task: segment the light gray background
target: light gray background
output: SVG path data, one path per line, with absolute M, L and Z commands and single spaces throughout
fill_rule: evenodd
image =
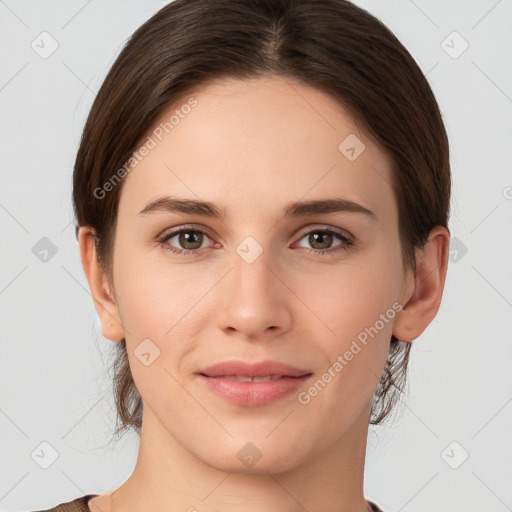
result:
M 103 338 L 80 261 L 72 223 L 71 180 L 73 162 L 87 112 L 102 81 L 126 39 L 166 1 L 107 1 L 103 0 L 33 1 L 0 0 L 0 167 L 1 177 L 0 200 L 0 325 L 1 333 L 0 410 L 0 510 L 17 511 L 47 508 L 87 493 L 103 493 L 120 485 L 132 472 L 138 449 L 138 437 L 128 433 L 113 450 L 107 443 L 115 421 L 108 369 L 112 342 Z M 470 512 L 504 512 L 512 509 L 512 273 L 511 268 L 512 168 L 512 0 L 375 0 L 356 2 L 386 23 L 414 56 L 430 82 L 442 110 L 450 140 L 453 181 L 451 258 L 444 297 L 438 316 L 423 335 L 414 342 L 409 377 L 408 396 L 394 424 L 370 429 L 366 467 L 365 493 L 387 512 L 421 512 L 463 510 Z M 50 50 L 51 40 L 40 41 L 45 30 L 59 43 L 56 51 L 45 60 L 31 48 L 32 41 Z M 43 262 L 38 243 L 45 236 L 58 250 Z M 53 449 L 58 457 L 46 470 L 40 467 L 52 461 Z M 470 47 L 459 55 L 466 40 Z

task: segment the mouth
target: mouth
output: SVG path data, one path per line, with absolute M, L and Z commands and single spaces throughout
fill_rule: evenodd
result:
M 230 361 L 211 366 L 198 373 L 199 378 L 206 384 L 208 389 L 217 396 L 222 398 L 231 404 L 243 406 L 260 406 L 267 405 L 285 397 L 290 394 L 298 391 L 313 374 L 308 371 L 273 361 L 267 361 L 254 364 L 238 361 Z
M 244 375 L 232 375 L 216 376 L 212 376 L 204 374 L 200 374 L 206 377 L 217 378 L 236 381 L 241 382 L 267 382 L 276 380 L 288 377 L 292 376 L 275 375 L 271 375 L 260 377 L 252 377 Z M 298 378 L 297 376 L 292 378 Z
M 276 361 L 264 361 L 255 363 L 251 362 L 247 362 L 240 360 L 234 360 L 232 361 L 224 361 L 200 370 L 199 374 L 210 377 L 259 378 L 263 378 L 267 380 L 275 380 L 281 377 L 301 377 L 312 372 Z

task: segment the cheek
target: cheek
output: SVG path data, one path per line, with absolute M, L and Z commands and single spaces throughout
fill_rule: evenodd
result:
M 206 291 L 197 290 L 186 277 L 176 271 L 165 273 L 163 268 L 150 265 L 135 256 L 125 259 L 119 258 L 116 275 L 117 281 L 116 291 L 119 298 L 119 309 L 125 331 L 126 344 L 131 372 L 137 389 L 143 400 L 151 409 L 158 410 L 158 403 L 172 410 L 178 402 L 180 408 L 192 406 L 188 394 L 183 393 L 180 385 L 181 377 L 180 363 L 194 347 L 190 321 L 202 309 L 198 300 Z
M 328 272 L 318 272 L 313 276 L 307 272 L 297 278 L 295 291 L 304 301 L 317 318 L 318 327 L 329 339 L 334 341 L 334 348 L 341 349 L 358 337 L 363 342 L 365 338 L 365 332 L 368 339 L 390 337 L 403 279 L 400 261 L 384 254 L 379 254 L 375 251 L 375 255 L 359 259 L 348 260 L 331 268 Z M 314 287 L 314 293 L 310 292 Z
M 145 249 L 141 249 L 123 253 L 120 250 L 114 264 L 116 289 L 119 300 L 120 313 L 123 319 L 123 324 L 132 335 L 148 337 L 162 340 L 162 342 L 171 337 L 180 324 L 186 323 L 186 313 L 196 305 L 204 292 L 202 288 L 204 279 L 198 281 L 197 277 L 198 273 L 193 270 L 193 265 L 165 265 L 164 250 L 156 249 Z M 124 254 L 130 255 L 125 258 Z
M 360 406 L 370 399 L 379 381 L 386 361 L 394 320 L 400 307 L 398 301 L 402 276 L 400 256 L 384 250 L 380 251 L 375 250 L 359 261 L 353 260 L 345 264 L 341 264 L 330 273 L 320 273 L 313 278 L 304 274 L 300 279 L 297 295 L 308 297 L 306 290 L 314 283 L 316 293 L 310 293 L 306 302 L 317 318 L 312 318 L 318 325 L 316 340 L 322 352 L 327 355 L 323 377 L 331 391 L 325 394 L 325 407 L 330 408 L 330 404 L 343 405 L 343 409 Z M 333 392 L 335 399 L 327 399 Z
M 200 299 L 208 293 L 214 283 L 214 279 L 198 278 L 198 272 L 193 270 L 193 265 L 168 266 L 163 263 L 161 258 L 154 262 L 141 252 L 132 251 L 129 257 L 122 257 L 120 252 L 115 264 L 115 279 L 119 310 L 126 331 L 125 335 L 130 365 L 135 383 L 144 401 L 149 403 L 161 399 L 166 400 L 170 393 L 174 396 L 181 396 L 179 386 L 172 376 L 180 380 L 190 353 L 197 349 L 198 334 L 204 327 L 206 320 L 212 317 L 205 312 L 208 303 Z

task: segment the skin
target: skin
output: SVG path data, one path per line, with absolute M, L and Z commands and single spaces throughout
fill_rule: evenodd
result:
M 391 185 L 390 159 L 369 136 L 360 131 L 340 104 L 325 93 L 297 82 L 273 76 L 243 81 L 222 79 L 194 91 L 198 105 L 127 175 L 120 198 L 111 281 L 102 275 L 88 226 L 80 227 L 79 239 L 82 262 L 106 339 L 114 341 L 126 338 L 131 370 L 145 407 L 139 454 L 133 474 L 119 488 L 88 501 L 91 512 L 156 510 L 236 512 L 250 508 L 251 512 L 319 510 L 362 512 L 368 510 L 363 493 L 363 472 L 371 400 L 385 364 L 391 334 L 404 341 L 412 341 L 422 333 L 437 314 L 446 278 L 449 230 L 435 226 L 424 249 L 417 251 L 417 273 L 404 269 L 401 257 L 396 203 Z M 195 374 L 202 368 L 224 360 L 277 360 L 313 372 L 315 381 L 342 355 L 361 332 L 374 324 L 395 302 L 404 306 L 307 405 L 300 404 L 295 393 L 257 408 L 232 405 L 210 392 Z M 163 211 L 144 215 L 138 214 L 149 201 L 164 194 L 212 202 L 228 211 L 226 220 Z M 290 201 L 343 197 L 374 211 L 375 220 L 360 213 L 343 212 L 284 219 L 281 211 Z M 201 247 L 197 255 L 190 257 L 172 254 L 165 245 L 187 250 L 177 236 L 160 244 L 158 237 L 189 223 L 208 232 L 193 247 Z M 318 250 L 339 248 L 344 242 L 335 236 L 322 245 L 308 237 L 307 231 L 331 226 L 352 234 L 356 245 L 323 255 Z M 357 159 L 351 162 L 337 147 L 349 134 L 355 134 L 367 147 Z M 246 262 L 235 250 L 247 236 L 253 237 L 264 251 L 253 263 Z M 146 367 L 133 352 L 147 337 L 160 349 L 160 356 Z M 238 459 L 237 452 L 249 441 L 263 454 L 258 463 L 249 468 Z

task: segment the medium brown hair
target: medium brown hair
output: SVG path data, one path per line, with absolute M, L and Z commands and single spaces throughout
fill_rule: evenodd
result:
M 439 108 L 428 82 L 414 59 L 393 33 L 377 18 L 346 0 L 176 0 L 158 11 L 130 37 L 112 66 L 94 101 L 84 128 L 74 167 L 73 198 L 77 226 L 90 226 L 94 229 L 99 262 L 112 283 L 112 258 L 118 206 L 123 181 L 99 199 L 97 193 L 124 165 L 157 120 L 180 98 L 197 87 L 222 78 L 247 79 L 267 75 L 289 78 L 328 93 L 352 115 L 354 122 L 390 155 L 392 163 L 392 186 L 399 211 L 399 233 L 404 267 L 416 270 L 415 249 L 423 247 L 432 228 L 438 224 L 447 228 L 451 185 L 448 139 Z M 411 343 L 399 341 L 392 335 L 387 362 L 373 398 L 370 424 L 380 424 L 388 416 L 404 388 Z M 119 425 L 116 434 L 132 426 L 140 436 L 142 421 L 143 403 L 133 381 L 124 339 L 116 344 L 117 356 L 114 365 L 113 385 Z

